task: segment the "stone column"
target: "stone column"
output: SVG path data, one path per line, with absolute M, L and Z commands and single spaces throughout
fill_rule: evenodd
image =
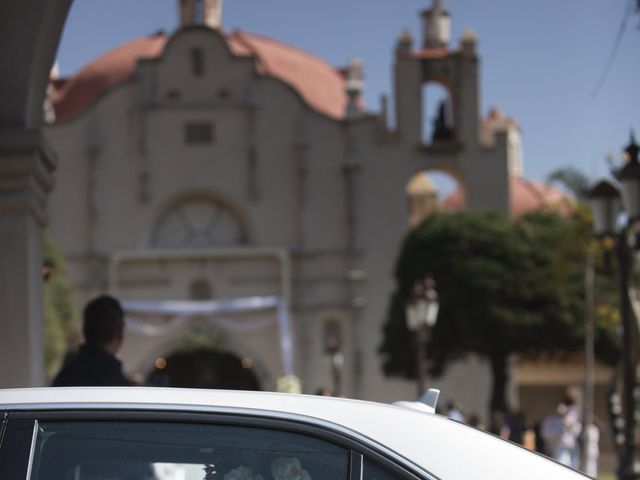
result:
M 2 330 L 0 337 L 0 387 L 14 387 L 41 386 L 45 384 L 43 355 L 42 280 L 39 273 L 42 268 L 42 229 L 45 219 L 45 198 L 52 185 L 52 173 L 54 166 L 54 154 L 47 146 L 40 130 L 0 130 L 0 306 L 0 323 Z
M 44 223 L 46 194 L 52 184 L 51 175 L 54 165 L 54 155 L 47 146 L 40 131 L 43 113 L 43 103 L 51 69 L 66 17 L 72 0 L 0 0 L 0 7 L 0 388 L 44 385 L 42 298 L 42 227 Z

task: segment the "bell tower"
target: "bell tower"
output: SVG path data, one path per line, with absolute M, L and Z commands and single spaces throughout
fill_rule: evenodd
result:
M 465 32 L 458 46 L 450 45 L 450 15 L 446 8 L 443 0 L 432 0 L 432 7 L 422 12 L 423 28 L 423 39 L 418 45 L 418 49 L 414 49 L 413 39 L 408 32 L 403 33 L 396 46 L 395 59 L 395 84 L 397 127 L 404 141 L 415 145 L 424 144 L 423 134 L 425 130 L 424 104 L 431 99 L 423 99 L 422 86 L 432 83 L 438 84 L 446 90 L 448 98 L 439 108 L 434 141 L 439 143 L 443 141 L 476 144 L 478 140 L 479 97 L 478 86 L 478 59 L 476 51 L 476 38 L 472 32 Z
M 181 26 L 196 25 L 205 25 L 211 28 L 216 29 L 220 28 L 222 19 L 223 0 L 180 0 L 179 3 Z
M 503 128 L 490 132 L 492 144 L 489 148 L 480 141 L 480 119 L 479 60 L 476 34 L 467 29 L 458 42 L 451 42 L 450 36 L 451 16 L 446 9 L 444 0 L 430 0 L 430 8 L 422 12 L 423 38 L 415 42 L 409 32 L 403 33 L 397 42 L 395 51 L 394 84 L 396 123 L 396 140 L 406 148 L 415 168 L 443 171 L 455 177 L 461 183 L 468 208 L 510 212 L 509 170 L 518 171 L 519 136 L 511 134 L 511 157 L 515 158 L 510 167 L 509 138 Z M 436 97 L 431 87 L 439 89 L 440 94 L 444 93 L 444 99 Z

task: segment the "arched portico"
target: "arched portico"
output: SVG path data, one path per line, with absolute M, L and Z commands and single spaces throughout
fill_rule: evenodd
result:
M 0 341 L 0 387 L 40 386 L 44 383 L 42 297 L 42 251 L 41 240 L 45 217 L 46 195 L 53 185 L 52 175 L 56 158 L 41 134 L 42 107 L 49 75 L 66 17 L 72 0 L 7 0 L 0 3 L 0 98 L 3 102 L 0 111 L 0 237 L 2 241 L 0 252 L 0 304 L 3 332 Z

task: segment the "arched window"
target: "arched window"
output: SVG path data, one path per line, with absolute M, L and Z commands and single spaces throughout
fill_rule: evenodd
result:
M 152 248 L 182 249 L 224 247 L 238 246 L 247 243 L 247 234 L 239 216 L 222 204 L 210 198 L 200 197 L 186 199 L 175 204 L 163 213 L 157 222 L 152 233 L 151 240 Z

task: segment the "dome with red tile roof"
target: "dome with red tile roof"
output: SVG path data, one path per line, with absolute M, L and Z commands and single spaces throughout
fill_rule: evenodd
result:
M 564 193 L 556 187 L 546 184 L 529 180 L 519 176 L 512 176 L 510 179 L 510 210 L 512 215 L 519 216 L 537 210 L 552 210 L 564 216 L 570 215 L 574 210 L 574 202 Z M 456 211 L 465 207 L 464 191 L 458 189 L 445 198 L 441 204 L 442 208 L 447 211 Z
M 126 80 L 133 74 L 138 59 L 160 56 L 168 38 L 164 33 L 150 36 L 139 38 L 119 46 L 102 55 L 84 67 L 76 74 L 57 88 L 53 93 L 52 100 L 56 115 L 56 119 L 61 120 L 71 117 L 79 113 L 108 88 Z
M 260 73 L 276 77 L 293 87 L 311 107 L 331 117 L 339 119 L 344 117 L 348 101 L 345 91 L 345 78 L 344 73 L 328 64 L 316 56 L 276 40 L 264 36 L 252 35 L 240 31 L 236 31 L 227 37 L 230 48 L 237 55 L 254 55 L 258 61 L 258 69 Z
M 344 119 L 348 99 L 345 90 L 345 75 L 316 56 L 281 42 L 265 37 L 237 31 L 224 35 L 231 50 L 236 56 L 252 56 L 256 58 L 258 73 L 275 77 L 293 87 L 310 107 L 334 119 Z M 57 120 L 64 120 L 78 114 L 109 88 L 130 78 L 135 71 L 137 60 L 144 58 L 152 58 L 160 55 L 170 37 L 161 33 L 155 35 L 139 38 L 116 47 L 88 64 L 67 81 L 57 81 L 54 85 L 52 100 Z

